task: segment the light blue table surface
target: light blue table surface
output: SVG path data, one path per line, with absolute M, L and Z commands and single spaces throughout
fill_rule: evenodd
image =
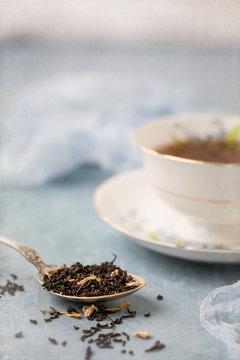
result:
M 223 345 L 204 331 L 199 320 L 199 303 L 213 288 L 236 282 L 239 278 L 240 265 L 226 266 L 187 262 L 158 254 L 140 247 L 124 235 L 111 228 L 98 217 L 92 205 L 92 198 L 95 187 L 110 175 L 97 168 L 85 167 L 69 176 L 42 186 L 21 188 L 0 187 L 0 233 L 36 249 L 47 263 L 71 265 L 75 261 L 91 264 L 112 259 L 113 252 L 118 255 L 117 264 L 130 272 L 138 274 L 147 280 L 147 286 L 129 298 L 138 316 L 125 322 L 116 329 L 128 332 L 148 330 L 152 333 L 152 340 L 144 340 L 132 337 L 126 349 L 135 351 L 135 357 L 122 354 L 118 345 L 113 349 L 99 349 L 92 345 L 95 360 L 129 358 L 135 359 L 190 360 L 227 360 L 228 356 Z M 102 94 L 93 94 L 87 104 L 90 110 L 98 108 L 104 118 L 121 121 L 121 116 L 132 122 L 132 126 L 160 115 L 175 112 L 204 111 L 219 111 L 230 112 L 239 111 L 239 63 L 240 53 L 238 49 L 199 49 L 139 47 L 134 49 L 130 47 L 58 45 L 54 46 L 39 44 L 0 44 L 1 63 L 0 80 L 0 123 L 8 123 L 14 128 L 20 115 L 15 113 L 12 105 L 26 87 L 36 81 L 45 80 L 61 73 L 90 73 L 111 76 L 117 90 L 119 78 L 126 84 L 126 89 L 132 86 L 126 96 L 123 91 L 120 102 L 118 96 L 110 96 L 109 101 L 102 100 Z M 42 290 L 36 279 L 37 270 L 14 250 L 0 244 L 0 284 L 4 284 L 11 273 L 19 274 L 18 282 L 26 287 L 24 293 L 19 292 L 13 297 L 6 295 L 0 299 L 0 360 L 62 360 L 83 359 L 87 344 L 80 341 L 82 330 L 94 325 L 85 319 L 79 320 L 62 317 L 50 323 L 45 323 L 40 310 L 52 306 L 65 311 L 68 303 L 55 298 Z M 146 354 L 144 350 L 157 340 L 161 340 L 167 347 L 160 352 Z M 48 337 L 54 337 L 60 342 L 68 340 L 68 347 L 54 346 L 48 341 Z M 23 116 L 33 117 L 27 105 L 28 99 L 23 99 L 26 103 L 26 111 Z M 22 330 L 24 339 L 15 339 L 13 335 Z M 34 325 L 29 322 L 30 318 L 38 320 L 39 325 Z M 146 84 L 147 88 L 148 104 L 144 104 Z M 157 294 L 163 295 L 164 301 L 156 301 Z M 146 319 L 143 314 L 150 311 L 152 316 Z M 74 331 L 73 324 L 81 326 L 79 331 Z M 41 119 L 41 113 L 33 115 Z
M 127 237 L 108 226 L 96 215 L 92 202 L 94 188 L 109 175 L 94 168 L 85 168 L 69 177 L 44 186 L 22 189 L 6 188 L 1 193 L 1 233 L 36 249 L 47 263 L 61 264 L 65 263 L 69 265 L 78 260 L 86 264 L 90 264 L 112 259 L 112 252 L 118 255 L 117 264 L 131 272 L 138 274 L 147 280 L 147 286 L 137 293 L 129 297 L 132 304 L 131 308 L 137 311 L 136 317 L 125 321 L 116 329 L 128 332 L 148 330 L 152 333 L 152 340 L 144 340 L 133 337 L 127 345 L 127 350 L 135 350 L 135 357 L 121 353 L 119 344 L 113 349 L 99 349 L 93 344 L 94 355 L 92 359 L 128 358 L 143 359 L 169 359 L 173 360 L 190 359 L 224 360 L 228 358 L 224 346 L 203 329 L 199 320 L 199 303 L 212 289 L 225 284 L 230 284 L 238 280 L 240 265 L 228 266 L 194 263 L 172 258 L 155 253 L 138 246 Z M 36 279 L 37 270 L 19 254 L 12 249 L 0 244 L 0 284 L 4 284 L 10 273 L 15 273 L 19 276 L 18 283 L 23 284 L 26 292 L 17 292 L 15 296 L 4 295 L 0 300 L 0 360 L 84 359 L 84 353 L 87 345 L 80 340 L 83 328 L 89 328 L 94 324 L 85 319 L 79 320 L 63 317 L 46 324 L 40 310 L 52 306 L 64 311 L 70 303 L 55 298 L 41 289 Z M 143 351 L 159 339 L 167 346 L 161 352 L 147 353 Z M 68 340 L 68 347 L 54 346 L 48 341 L 48 337 L 54 337 L 60 342 Z M 22 330 L 24 339 L 15 339 L 14 334 Z M 162 294 L 165 300 L 159 301 L 155 299 L 158 294 Z M 38 320 L 38 325 L 34 325 L 29 322 L 30 318 Z M 150 311 L 152 316 L 146 319 L 143 314 Z M 81 326 L 79 331 L 74 330 L 73 324 Z

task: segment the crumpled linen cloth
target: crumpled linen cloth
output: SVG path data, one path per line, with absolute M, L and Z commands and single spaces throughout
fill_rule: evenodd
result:
M 212 335 L 224 343 L 228 349 L 229 355 L 229 359 L 234 360 L 240 360 L 240 281 L 231 285 L 217 288 L 210 293 L 202 302 L 200 306 L 200 320 L 203 327 Z

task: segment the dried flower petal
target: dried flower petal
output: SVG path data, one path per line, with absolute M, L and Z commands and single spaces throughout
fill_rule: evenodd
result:
M 94 275 L 91 275 L 87 277 L 78 282 L 77 281 L 77 285 L 81 286 L 82 285 L 89 281 L 95 280 L 99 282 L 102 280 Z
M 137 287 L 141 285 L 142 285 L 142 283 L 138 281 L 133 281 L 128 283 L 127 282 L 126 287 L 130 287 L 133 286 Z
M 55 309 L 56 308 L 52 308 L 50 309 L 44 310 L 40 310 L 43 314 L 51 312 L 53 312 L 60 315 L 64 315 L 68 317 L 78 318 L 82 316 L 81 315 L 80 313 L 72 312 L 71 314 L 63 312 L 61 312 Z
M 81 314 L 80 313 L 72 312 L 71 314 L 63 312 L 61 312 L 61 314 L 66 316 L 69 317 L 77 318 L 81 317 Z
M 40 310 L 43 314 L 53 311 L 51 308 L 50 310 L 48 309 L 46 310 Z
M 140 338 L 146 339 L 150 338 L 151 335 L 149 331 L 140 331 L 136 332 L 133 332 L 133 334 Z
M 132 305 L 130 304 L 132 303 L 129 302 L 125 303 L 119 306 L 120 307 L 112 308 L 105 308 L 104 311 L 107 312 L 115 312 L 120 310 L 125 307 Z
M 84 306 L 83 306 L 82 310 L 83 310 L 85 316 L 87 317 L 91 316 L 93 312 L 97 312 L 100 310 L 93 304 L 89 306 L 88 305 Z
M 115 269 L 110 275 L 111 277 L 116 276 L 120 275 L 119 274 L 119 269 Z

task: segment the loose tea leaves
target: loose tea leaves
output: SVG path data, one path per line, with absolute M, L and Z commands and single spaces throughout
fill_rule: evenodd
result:
M 144 351 L 146 352 L 150 352 L 158 350 L 161 350 L 166 346 L 159 341 L 156 341 L 154 345 L 150 348 Z
M 163 296 L 162 295 L 158 295 L 156 298 L 158 299 L 156 300 L 163 300 Z
M 37 320 L 31 319 L 30 318 L 30 322 L 33 324 L 37 325 L 38 324 Z
M 150 317 L 151 313 L 149 312 L 147 313 L 146 314 L 145 312 L 144 317 Z
M 97 327 L 91 327 L 90 330 L 83 330 L 84 335 L 81 336 L 81 340 L 84 342 L 87 338 L 94 336 L 95 334 L 101 330 L 101 328 Z
M 113 348 L 111 338 L 111 333 L 109 334 L 99 334 L 96 340 L 95 341 L 96 345 L 100 348 Z
M 12 296 L 14 296 L 17 290 L 18 291 L 25 291 L 23 286 L 9 280 L 8 280 L 5 285 L 0 285 L 0 295 L 5 295 L 5 293 L 7 293 Z
M 120 317 L 114 320 L 108 316 L 107 317 L 111 322 L 104 324 L 97 323 L 96 326 L 92 326 L 90 329 L 86 329 L 82 330 L 83 334 L 80 339 L 83 341 L 87 340 L 89 344 L 95 343 L 97 347 L 107 349 L 114 349 L 115 345 L 119 343 L 124 347 L 126 344 L 126 340 L 130 341 L 130 337 L 127 333 L 123 332 L 122 333 L 113 331 L 105 333 L 101 333 L 103 329 L 113 329 L 116 325 L 121 324 L 124 319 L 134 317 L 137 313 L 134 311 L 132 311 L 127 308 L 127 314 Z M 107 309 L 110 309 L 102 306 L 98 308 L 98 318 L 100 314 L 105 315 Z M 123 309 L 120 305 L 119 307 L 113 309 Z M 96 333 L 97 337 L 93 338 Z M 101 319 L 105 319 L 105 316 Z
M 89 345 L 94 344 L 100 349 L 115 349 L 120 346 L 122 348 L 121 353 L 124 354 L 135 355 L 134 350 L 125 350 L 126 343 L 130 341 L 130 335 L 123 331 L 118 333 L 115 329 L 117 325 L 122 324 L 123 320 L 135 317 L 136 312 L 127 308 L 127 311 L 120 317 L 113 319 L 109 316 L 108 312 L 120 311 L 130 303 L 126 303 L 114 308 L 108 308 L 102 305 L 97 307 L 94 305 L 83 306 L 85 312 L 90 309 L 95 311 L 87 318 L 89 321 L 96 320 L 95 326 L 92 326 L 88 329 L 83 329 L 82 332 L 81 340 L 87 343 L 87 346 L 84 359 L 89 360 L 91 359 L 93 354 L 92 349 Z M 52 307 L 48 310 L 41 310 L 43 314 L 49 313 L 52 317 L 56 316 L 59 317 L 66 314 L 68 315 L 75 314 L 77 310 L 69 305 L 66 313 L 58 310 Z M 156 341 L 154 345 L 148 349 L 144 350 L 147 352 L 151 352 L 163 349 L 166 346 L 159 341 Z M 133 333 L 133 334 L 144 339 L 150 338 L 150 331 L 140 331 Z M 54 345 L 58 345 L 58 341 L 54 338 L 49 338 L 49 341 Z M 64 348 L 67 344 L 66 340 L 60 343 Z M 75 330 L 79 330 L 79 326 L 73 325 Z M 105 329 L 112 329 L 106 333 Z M 44 319 L 48 321 L 50 319 Z M 100 322 L 104 321 L 104 323 Z
M 48 338 L 51 343 L 55 345 L 58 345 L 58 343 L 56 339 L 54 338 L 49 338 L 51 337 Z
M 72 314 L 73 313 L 77 313 L 77 310 L 71 306 L 68 306 L 67 311 L 67 313 Z
M 53 321 L 52 320 L 57 318 L 62 315 L 69 317 L 78 318 L 83 314 L 75 312 L 75 309 L 73 309 L 74 311 L 70 313 L 62 312 L 58 310 L 54 309 L 56 308 L 51 307 L 51 309 L 43 310 L 39 310 L 44 314 L 48 313 L 53 316 L 48 319 L 45 319 L 46 323 L 47 322 Z M 69 311 L 69 308 L 68 309 Z
M 85 356 L 85 360 L 90 360 L 90 359 L 92 355 L 92 351 L 90 346 L 88 346 L 86 350 Z
M 52 312 L 49 314 L 52 315 L 48 318 L 43 320 L 47 323 L 52 322 L 52 320 L 54 320 L 60 317 L 61 314 L 56 313 Z
M 129 333 L 128 335 L 126 332 L 122 332 L 122 333 L 126 338 L 128 342 L 130 339 Z
M 21 330 L 20 332 L 19 332 L 15 334 L 15 338 L 23 338 L 23 334 Z
M 14 281 L 15 280 L 18 278 L 16 274 L 12 273 L 10 275 Z
M 61 294 L 62 295 L 82 297 L 87 297 L 105 295 L 109 295 L 119 293 L 133 289 L 139 285 L 139 282 L 134 280 L 134 278 L 125 271 L 114 265 L 115 257 L 114 260 L 110 262 L 105 262 L 100 265 L 91 265 L 83 266 L 81 263 L 77 262 L 70 267 L 64 266 L 54 272 L 50 272 L 44 276 L 43 286 L 46 290 Z
M 121 317 L 116 319 L 115 321 L 114 319 L 114 324 L 122 324 L 122 320 L 129 318 L 131 318 L 135 317 L 136 313 L 136 311 L 132 311 L 128 309 L 130 308 L 127 308 L 127 310 L 128 314 L 126 315 L 121 316 Z
M 109 332 L 110 333 L 99 334 L 97 338 L 94 340 L 93 340 L 99 348 L 114 348 L 113 343 L 121 343 L 124 341 L 120 338 L 122 335 L 121 333 Z

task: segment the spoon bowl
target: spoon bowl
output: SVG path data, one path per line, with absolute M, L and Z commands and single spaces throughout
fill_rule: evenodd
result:
M 134 288 L 123 292 L 106 295 L 95 296 L 83 297 L 63 295 L 61 293 L 57 293 L 48 290 L 43 287 L 44 277 L 47 273 L 55 271 L 61 268 L 63 266 L 51 265 L 45 264 L 39 255 L 36 251 L 26 246 L 11 239 L 7 238 L 3 236 L 0 236 L 0 242 L 1 242 L 13 248 L 19 252 L 25 257 L 25 259 L 32 263 L 39 271 L 37 277 L 38 280 L 43 289 L 54 295 L 62 298 L 67 300 L 82 303 L 93 303 L 117 300 L 127 296 L 141 289 L 147 283 L 142 277 L 132 274 L 128 274 L 133 277 L 134 281 L 139 284 Z

